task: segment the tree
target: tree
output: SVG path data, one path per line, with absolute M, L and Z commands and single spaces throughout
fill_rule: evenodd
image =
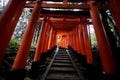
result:
M 24 8 L 24 9 L 21 16 L 20 17 L 14 32 L 13 37 L 18 38 L 16 39 L 21 40 L 25 30 L 26 26 L 31 15 L 30 9 Z

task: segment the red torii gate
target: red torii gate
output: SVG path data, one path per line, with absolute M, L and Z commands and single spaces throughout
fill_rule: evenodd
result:
M 26 3 L 26 0 L 9 0 L 9 2 L 7 6 L 3 12 L 0 16 L 0 38 L 1 36 L 0 42 L 1 46 L 0 47 L 0 62 L 6 50 L 8 44 L 11 38 L 12 34 L 13 33 L 17 22 Z M 104 31 L 103 27 L 98 10 L 98 7 L 93 5 L 94 1 L 90 0 L 89 2 L 88 0 L 89 9 L 92 21 L 95 31 L 99 49 L 100 50 L 100 54 L 103 66 L 105 72 L 109 74 L 115 74 L 116 72 L 116 66 L 112 52 Z M 31 17 L 28 24 L 22 40 L 13 65 L 12 67 L 13 71 L 22 70 L 25 68 L 28 55 L 31 43 L 35 29 L 36 24 L 39 18 L 39 12 L 41 8 L 42 1 L 38 0 L 37 2 L 34 6 Z M 81 22 L 73 28 L 69 34 L 69 41 L 68 39 L 69 45 L 70 45 L 76 50 L 83 55 L 86 55 L 87 57 L 88 63 L 92 64 L 92 57 L 90 45 L 88 35 L 87 29 L 86 27 L 88 24 L 84 22 Z M 56 45 L 56 39 L 57 33 L 55 27 L 54 29 L 54 25 L 52 25 L 48 22 L 47 21 L 47 15 L 42 22 L 42 27 L 38 41 L 36 49 L 36 51 L 34 59 L 35 62 L 39 61 L 40 54 L 45 51 L 51 48 L 55 45 Z M 120 14 L 119 16 L 120 11 L 118 10 L 120 6 L 119 5 L 120 0 L 110 0 L 108 1 L 110 9 L 110 10 L 115 20 L 119 33 L 120 35 Z M 66 4 L 66 1 L 64 1 L 65 3 L 63 4 Z M 114 7 L 117 7 L 115 10 Z M 44 44 L 45 42 L 45 46 Z M 47 37 L 44 37 L 45 36 Z

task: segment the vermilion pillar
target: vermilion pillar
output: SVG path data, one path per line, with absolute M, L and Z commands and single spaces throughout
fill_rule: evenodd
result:
M 75 49 L 74 44 L 75 46 L 74 42 L 74 38 L 73 31 L 72 29 L 71 34 L 72 44 L 72 48 Z
M 76 25 L 75 30 L 76 40 L 77 50 L 79 53 L 79 44 L 77 32 L 77 27 Z
M 50 24 L 48 24 L 47 29 L 45 35 L 46 33 L 45 37 L 46 35 L 46 38 L 44 46 L 44 52 L 48 50 L 48 48 L 47 50 L 49 40 L 50 32 L 50 28 L 51 30 Z
M 74 34 L 73 32 L 74 36 L 74 38 L 75 50 L 78 51 L 78 48 L 76 35 L 76 31 L 75 28 L 76 28 L 75 26 L 73 30 Z
M 45 29 L 42 35 L 43 35 L 42 40 L 40 53 L 43 53 L 45 48 L 46 38 L 47 38 L 46 33 L 48 29 L 48 23 L 46 21 L 45 27 L 44 25 Z
M 53 31 L 53 27 L 51 25 L 50 36 L 48 44 L 48 49 L 50 49 L 50 45 L 52 41 L 52 37 Z
M 9 0 L 8 4 L 0 16 L 0 37 L 1 37 L 0 41 L 0 45 L 3 45 L 1 46 L 0 47 L 0 62 L 5 52 L 9 42 L 13 33 L 19 18 L 19 17 L 21 14 L 26 1 L 27 0 L 21 0 L 23 1 L 19 0 Z
M 74 49 L 77 50 L 77 46 L 76 43 L 77 45 L 76 40 L 75 29 L 74 27 L 73 32 L 73 41 Z
M 74 37 L 73 30 L 72 32 L 72 41 L 73 49 L 75 49 Z
M 73 48 L 73 39 L 72 32 L 71 30 L 70 35 L 71 45 Z
M 42 23 L 40 32 L 37 44 L 36 49 L 35 55 L 34 58 L 34 62 L 38 62 L 40 60 L 41 48 L 42 46 L 41 45 L 43 42 L 42 43 L 43 39 L 42 41 L 44 31 L 45 29 L 46 19 L 44 19 Z
M 78 53 L 81 53 L 80 40 L 78 30 L 78 26 L 76 26 L 76 34 L 78 47 Z
M 56 42 L 57 35 L 57 31 L 55 31 L 55 32 L 54 36 L 55 34 L 54 38 L 53 47 L 56 45 L 57 41 Z
M 54 47 L 56 44 L 56 31 L 54 29 L 53 36 L 51 47 Z
M 84 38 L 85 46 L 85 52 L 87 57 L 87 61 L 90 65 L 91 64 L 93 63 L 92 56 L 92 52 L 89 39 L 88 35 L 87 24 L 85 23 L 84 22 L 83 27 Z
M 39 35 L 38 39 L 35 53 L 34 60 L 32 63 L 29 77 L 32 79 L 36 78 L 39 74 L 38 75 L 39 71 L 39 65 L 41 62 L 40 61 L 40 57 L 42 53 L 40 52 L 44 51 L 42 49 L 43 45 L 42 47 L 44 38 L 44 33 L 46 29 L 46 17 L 44 17 L 44 21 L 43 19 L 42 23 Z
M 73 41 L 74 49 L 77 50 L 77 46 L 76 43 L 77 45 L 76 40 L 75 29 L 74 27 L 73 32 Z
M 111 12 L 116 24 L 117 28 L 119 32 L 120 35 L 120 0 L 108 0 L 108 4 Z
M 50 24 L 50 29 L 49 30 L 47 42 L 46 48 L 48 51 L 49 47 L 48 49 L 49 45 L 49 44 L 51 40 L 51 35 L 53 34 L 51 34 L 53 29 L 51 25 Z
M 79 32 L 78 25 L 76 28 L 76 32 L 78 40 L 78 49 L 79 47 L 78 51 L 79 53 L 83 53 L 81 51 L 81 45 L 80 41 Z
M 72 46 L 72 41 L 71 32 L 69 32 L 69 39 L 68 43 L 69 41 L 68 45 Z
M 110 46 L 106 37 L 105 34 L 102 24 L 102 21 L 101 23 L 99 12 L 96 6 L 93 6 L 93 2 L 95 1 L 89 1 L 90 8 L 90 12 L 91 16 L 95 31 L 98 44 L 99 49 L 102 62 L 104 70 L 107 74 L 115 74 L 116 73 L 116 69 L 115 62 L 113 57 L 112 52 L 110 48 Z
M 35 29 L 39 15 L 40 6 L 41 2 L 39 3 L 37 3 L 34 8 L 30 19 L 27 27 L 25 32 L 20 46 L 18 51 L 13 65 L 12 68 L 14 70 L 24 69 L 26 65 L 26 62 L 28 55 L 32 40 Z
M 81 50 L 82 55 L 85 55 L 85 47 L 83 34 L 83 27 L 82 29 L 83 25 L 81 24 L 79 24 L 79 34 L 80 38 Z
M 73 47 L 72 40 L 72 32 L 70 30 L 69 34 L 70 40 L 69 45 Z
M 55 31 L 54 32 L 54 28 L 53 28 L 52 32 L 51 35 L 52 33 L 51 37 L 51 41 L 49 45 L 50 48 L 54 47 L 52 46 L 53 40 L 53 36 L 55 35 L 53 35 Z
M 53 40 L 55 31 L 53 27 L 52 26 L 53 29 L 51 35 L 52 33 L 51 37 L 51 41 L 49 45 L 50 49 L 51 48 L 53 47 L 52 43 L 53 45 Z

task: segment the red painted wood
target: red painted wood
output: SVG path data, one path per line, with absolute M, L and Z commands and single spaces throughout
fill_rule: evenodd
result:
M 19 18 L 21 14 L 26 1 L 24 0 L 23 1 L 19 0 L 15 1 L 17 0 L 10 0 L 8 3 L 8 4 L 0 16 L 0 37 L 1 37 L 0 41 L 0 45 L 3 45 L 1 46 L 0 47 L 0 61 L 2 60 L 2 56 L 3 57 L 9 42 L 11 38 L 17 23 Z M 15 6 L 16 4 L 16 8 Z
M 85 50 L 87 58 L 87 62 L 90 64 L 94 63 L 93 62 L 92 57 L 92 52 L 90 44 L 90 41 L 88 35 L 87 24 L 85 22 L 83 25 L 84 38 L 85 46 Z
M 82 29 L 83 25 L 84 24 L 80 24 L 79 27 L 79 32 L 80 30 L 79 34 L 80 38 L 81 50 L 82 55 L 85 55 L 85 47 L 83 34 L 83 27 Z
M 53 27 L 51 25 L 50 35 L 48 45 L 48 49 L 52 48 L 50 46 L 50 45 L 52 41 L 52 37 L 53 31 Z
M 76 26 L 76 34 L 78 47 L 78 53 L 81 53 L 81 49 L 80 40 L 79 33 L 78 26 Z
M 46 21 L 45 27 L 44 25 L 45 29 L 42 35 L 43 35 L 42 40 L 40 53 L 46 52 L 44 51 L 45 47 L 46 41 L 47 38 L 46 33 L 48 29 L 48 23 Z
M 76 42 L 75 40 L 76 44 L 76 49 L 78 53 L 79 50 L 79 45 L 77 33 L 77 25 L 75 28 L 75 36 Z
M 40 5 L 38 4 L 37 3 L 33 11 L 30 19 L 24 34 L 21 44 L 17 53 L 17 55 L 15 59 L 14 63 L 12 67 L 12 69 L 16 70 L 19 69 L 24 69 L 26 65 L 26 62 L 28 55 L 32 40 L 34 33 L 38 18 L 39 18 L 39 15 Z
M 111 12 L 116 24 L 117 28 L 117 29 L 119 32 L 120 35 L 120 0 L 108 0 L 108 4 L 110 9 L 110 13 Z
M 43 39 L 42 41 L 43 37 L 43 33 L 45 29 L 45 22 L 46 24 L 45 18 L 42 23 L 41 28 L 39 35 L 39 37 L 37 43 L 36 50 L 34 58 L 34 61 L 37 62 L 40 60 L 41 48 L 42 46 L 41 45 L 43 42 L 42 43 Z
M 90 13 L 94 27 L 95 31 L 98 44 L 99 49 L 102 62 L 104 71 L 109 74 L 115 74 L 116 72 L 116 67 L 114 59 L 112 53 L 110 46 L 106 37 L 105 34 L 103 27 L 102 22 L 100 19 L 99 11 L 98 10 L 96 6 L 93 6 L 93 2 L 95 1 L 89 1 L 90 9 Z
M 45 40 L 44 48 L 44 52 L 48 50 L 48 45 L 50 34 L 50 28 L 51 30 L 50 24 L 48 24 L 47 29 L 45 35 L 46 39 Z

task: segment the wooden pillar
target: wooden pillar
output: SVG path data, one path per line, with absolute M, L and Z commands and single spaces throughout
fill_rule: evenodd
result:
M 26 65 L 26 62 L 28 55 L 32 40 L 32 38 L 34 34 L 35 29 L 39 15 L 40 7 L 41 2 L 39 3 L 37 3 L 34 8 L 30 19 L 27 27 L 25 32 L 20 46 L 18 51 L 13 65 L 12 68 L 14 70 L 24 69 Z
M 46 36 L 45 34 L 46 38 L 44 46 L 44 52 L 48 50 L 48 45 L 50 34 L 50 28 L 51 30 L 50 24 L 48 24 L 46 32 Z
M 52 41 L 52 37 L 53 31 L 53 27 L 51 25 L 50 36 L 48 44 L 48 49 L 50 49 L 50 45 Z
M 72 32 L 70 30 L 69 34 L 70 40 L 69 44 L 72 48 L 73 47 L 72 42 Z
M 82 53 L 81 50 L 81 46 L 79 34 L 79 29 L 77 25 L 76 30 L 76 31 L 78 42 L 78 53 Z
M 36 49 L 35 55 L 34 58 L 34 62 L 38 62 L 40 58 L 41 50 L 42 45 L 41 47 L 41 45 L 43 42 L 42 38 L 43 40 L 43 34 L 45 29 L 46 19 L 44 19 L 42 23 L 40 32 L 37 44 Z
M 46 52 L 44 51 L 45 47 L 46 39 L 47 38 L 46 33 L 48 29 L 48 23 L 46 21 L 45 27 L 44 25 L 45 29 L 42 35 L 43 35 L 42 40 L 41 46 L 41 50 L 40 53 Z
M 57 32 L 55 30 L 54 38 L 53 47 L 58 44 L 56 44 L 57 40 L 56 42 L 57 35 Z
M 54 40 L 53 42 L 54 38 L 55 31 L 53 27 L 53 31 L 51 39 L 50 48 L 54 47 L 53 46 L 53 44 Z
M 90 65 L 91 64 L 93 63 L 92 56 L 92 52 L 89 39 L 88 35 L 87 24 L 85 23 L 84 22 L 83 27 L 84 38 L 85 46 L 85 52 L 87 57 L 87 61 Z
M 72 46 L 75 51 L 75 47 L 74 38 L 74 34 L 73 29 L 71 33 L 72 33 Z
M 77 25 L 75 28 L 75 37 L 76 49 L 78 53 L 79 51 L 79 46 L 77 33 Z
M 85 47 L 83 34 L 83 27 L 82 29 L 83 25 L 84 24 L 79 24 L 79 32 L 80 30 L 79 34 L 80 38 L 81 50 L 81 54 L 84 55 L 85 55 Z
M 76 50 L 75 44 L 74 40 L 75 42 L 74 33 L 74 28 L 72 31 L 72 37 L 73 49 Z
M 69 44 L 72 48 L 73 45 L 72 44 L 72 32 L 70 30 L 69 34 L 70 40 Z
M 52 47 L 54 47 L 56 44 L 56 31 L 54 30 L 52 43 Z
M 47 33 L 48 37 L 47 42 L 46 49 L 49 50 L 48 46 L 49 48 L 49 44 L 51 40 L 52 27 L 53 26 L 49 25 L 50 28 L 48 34 Z
M 13 33 L 17 23 L 24 7 L 26 0 L 20 1 L 22 0 L 15 0 L 17 1 L 11 0 L 9 0 L 8 4 L 0 16 L 0 37 L 1 37 L 0 41 L 0 45 L 3 45 L 1 46 L 0 47 L 0 61 L 2 60 L 2 56 L 3 57 L 9 42 Z M 15 6 L 16 4 L 16 8 Z
M 75 33 L 76 37 L 76 41 L 77 49 L 78 53 L 80 53 L 80 46 L 79 37 L 78 30 L 78 26 L 75 27 L 76 32 L 75 30 L 76 34 Z
M 78 26 L 76 26 L 76 33 L 77 39 L 78 49 L 78 53 L 81 53 L 80 41 L 78 30 Z
M 120 7 L 120 0 L 108 0 L 107 3 L 108 1 L 108 5 L 110 9 L 110 11 L 115 21 L 117 28 L 119 32 L 120 35 L 120 9 L 119 11 Z
M 72 46 L 72 34 L 73 33 L 69 32 L 69 39 L 68 43 L 69 41 L 68 45 Z
M 75 35 L 76 41 L 76 45 L 77 49 L 76 47 L 78 53 L 79 50 L 79 46 L 77 34 L 77 29 L 76 31 L 77 27 L 76 25 L 75 30 Z
M 102 23 L 100 19 L 99 11 L 98 10 L 96 6 L 93 6 L 94 1 L 90 1 L 88 2 L 90 6 L 90 13 L 94 27 L 95 31 L 98 44 L 99 49 L 102 62 L 104 71 L 108 74 L 115 74 L 116 72 L 116 67 L 115 62 L 113 57 L 112 52 L 110 48 L 110 46 L 107 39 L 105 35 L 106 35 L 103 28 Z
M 52 30 L 51 37 L 51 41 L 49 45 L 49 49 L 53 48 L 52 47 L 53 37 L 54 31 L 54 27 Z
M 42 49 L 43 45 L 42 47 L 43 43 L 44 39 L 45 41 L 44 37 L 45 33 L 44 35 L 46 28 L 46 17 L 44 17 L 44 21 L 43 19 L 42 23 L 39 35 L 38 39 L 35 53 L 34 60 L 32 63 L 29 77 L 32 79 L 33 79 L 37 77 L 38 77 L 39 73 L 39 67 L 40 61 L 40 57 L 43 51 Z
M 73 32 L 73 37 L 74 41 L 73 39 L 74 48 L 77 52 L 77 47 L 76 43 L 77 45 L 76 40 L 75 29 L 74 27 Z

